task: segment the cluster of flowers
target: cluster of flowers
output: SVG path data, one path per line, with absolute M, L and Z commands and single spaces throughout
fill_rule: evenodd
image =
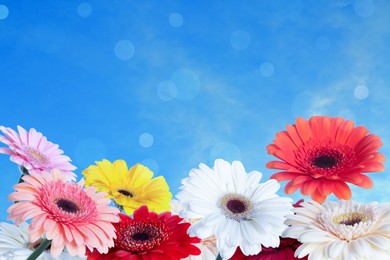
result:
M 137 164 L 129 168 L 124 160 L 111 161 L 102 160 L 82 171 L 84 178 L 76 182 L 75 167 L 59 148 L 34 129 L 26 130 L 18 126 L 18 132 L 6 127 L 0 127 L 0 141 L 9 147 L 0 148 L 0 153 L 9 154 L 12 161 L 18 164 L 22 173 L 19 183 L 14 186 L 15 191 L 7 198 L 15 203 L 8 208 L 9 218 L 14 224 L 0 222 L 0 259 L 170 259 L 262 259 L 266 260 L 321 259 L 390 259 L 390 203 L 373 203 L 364 204 L 350 200 L 352 194 L 347 182 L 367 189 L 373 187 L 373 181 L 363 173 L 384 171 L 384 157 L 378 150 L 382 144 L 379 137 L 369 133 L 365 126 L 355 127 L 352 121 L 324 116 L 316 116 L 306 120 L 298 118 L 295 124 L 276 134 L 276 139 L 267 148 L 268 153 L 280 159 L 267 163 L 268 168 L 282 170 L 261 183 L 262 173 L 255 171 L 247 173 L 241 162 L 237 161 L 230 163 L 218 158 L 212 168 L 200 163 L 199 169 L 191 169 L 188 177 L 183 180 L 176 200 L 172 200 L 172 195 L 163 176 L 153 177 L 153 173 L 145 166 Z M 292 194 L 299 189 L 303 195 L 311 195 L 312 200 L 293 203 L 292 199 L 278 196 L 279 181 L 286 181 L 285 194 Z M 333 193 L 340 201 L 326 201 L 327 197 Z

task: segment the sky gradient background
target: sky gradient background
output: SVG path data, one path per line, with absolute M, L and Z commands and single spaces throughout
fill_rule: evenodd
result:
M 380 151 L 390 159 L 390 62 L 390 1 L 355 0 L 307 1 L 300 0 L 244 1 L 24 1 L 0 1 L 0 124 L 15 129 L 19 125 L 42 132 L 51 142 L 57 143 L 72 160 L 79 178 L 83 169 L 103 158 L 110 160 L 123 159 L 131 166 L 140 162 L 150 167 L 155 173 L 166 178 L 173 194 L 178 192 L 181 180 L 187 176 L 189 171 L 202 163 L 212 166 L 215 159 L 241 160 L 248 172 L 254 170 L 262 172 L 264 182 L 276 171 L 267 169 L 265 164 L 274 158 L 266 153 L 266 147 L 287 124 L 293 124 L 298 115 L 307 119 L 313 115 L 341 116 L 367 128 L 373 133 L 380 136 L 384 145 Z M 6 220 L 9 203 L 6 198 L 20 177 L 17 167 L 6 155 L 0 155 L 0 221 Z M 384 172 L 369 174 L 375 182 L 372 190 L 353 188 L 353 199 L 363 202 L 374 201 L 386 202 L 390 198 L 388 161 Z M 304 197 L 298 192 L 291 196 L 295 200 Z M 284 181 L 279 194 L 283 195 Z

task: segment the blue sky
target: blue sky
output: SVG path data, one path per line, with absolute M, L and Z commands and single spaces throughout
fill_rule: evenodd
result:
M 92 1 L 0 1 L 0 85 L 1 89 L 0 124 L 15 129 L 18 124 L 26 128 L 35 128 L 60 146 L 78 168 L 76 172 L 81 179 L 81 171 L 98 160 L 105 158 L 109 160 L 125 159 L 129 166 L 141 161 L 157 174 L 165 176 L 173 194 L 177 193 L 182 179 L 200 163 L 213 164 L 214 159 L 241 160 L 248 171 L 255 170 L 262 172 L 266 181 L 275 170 L 266 169 L 265 164 L 274 158 L 266 153 L 266 147 L 287 124 L 293 124 L 298 116 L 307 118 L 313 115 L 341 116 L 367 128 L 373 133 L 380 136 L 384 145 L 380 150 L 386 157 L 390 157 L 390 90 L 389 86 L 390 56 L 390 2 L 366 0 L 299 1 Z M 368 190 L 353 187 L 353 199 L 363 202 L 374 201 L 389 201 L 390 193 L 388 186 L 390 182 L 387 162 L 385 172 L 370 174 L 374 181 L 374 189 Z M 7 196 L 19 178 L 17 166 L 9 161 L 8 155 L 0 155 L 1 193 L 0 200 L 0 220 L 7 219 Z M 296 199 L 302 198 L 299 192 L 290 197 Z

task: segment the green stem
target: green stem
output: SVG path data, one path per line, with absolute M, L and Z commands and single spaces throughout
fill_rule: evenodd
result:
M 47 249 L 50 244 L 51 244 L 51 240 L 49 240 L 45 238 L 41 243 L 35 250 L 27 259 L 28 260 L 34 260 L 38 258 L 42 253 L 45 249 Z
M 222 260 L 222 258 L 220 254 L 218 252 L 218 256 L 217 254 L 216 260 Z

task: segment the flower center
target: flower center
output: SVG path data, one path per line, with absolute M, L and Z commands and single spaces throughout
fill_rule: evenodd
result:
M 370 217 L 367 215 L 363 213 L 359 212 L 353 212 L 349 213 L 346 213 L 335 216 L 332 220 L 335 224 L 341 224 L 349 226 L 353 226 L 362 222 L 366 222 L 366 221 L 370 220 Z
M 228 194 L 223 197 L 222 198 L 219 203 L 218 203 L 221 209 L 223 214 L 228 218 L 233 219 L 237 221 L 240 221 L 244 219 L 247 219 L 251 213 L 253 207 L 251 202 L 245 197 L 241 195 L 237 194 Z
M 354 151 L 351 147 L 333 142 L 330 140 L 321 142 L 309 141 L 302 146 L 301 146 L 296 155 L 296 162 L 300 170 L 304 172 L 315 179 L 323 178 L 332 180 L 339 179 L 339 174 L 350 169 L 355 165 L 356 156 Z
M 24 148 L 24 152 L 25 152 L 27 157 L 32 161 L 38 164 L 43 165 L 47 164 L 49 161 L 48 157 L 47 156 L 43 154 L 39 151 L 31 147 L 28 147 L 28 146 Z
M 134 197 L 134 195 L 130 192 L 126 190 L 120 189 L 119 188 L 118 192 L 128 197 Z
M 61 199 L 57 199 L 55 202 L 58 207 L 59 208 L 63 211 L 65 211 L 69 213 L 77 213 L 80 209 L 77 204 L 76 204 L 72 201 L 66 199 L 60 198 Z
M 142 233 L 136 233 L 131 237 L 135 240 L 140 241 L 144 241 L 149 240 L 150 237 L 148 236 L 150 235 L 144 232 Z
M 164 222 L 152 219 L 148 219 L 141 222 L 120 223 L 117 229 L 117 238 L 115 242 L 118 248 L 132 252 L 136 253 L 147 251 L 159 245 L 166 240 L 169 236 L 168 228 Z
M 321 168 L 331 168 L 337 165 L 337 159 L 335 156 L 325 155 L 321 155 L 317 157 L 313 160 L 313 163 L 316 167 Z

